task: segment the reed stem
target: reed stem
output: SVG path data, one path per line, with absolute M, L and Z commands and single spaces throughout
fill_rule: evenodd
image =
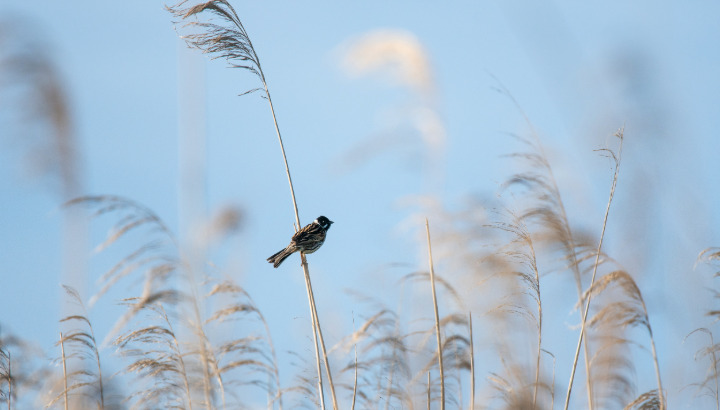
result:
M 64 392 L 63 390 L 64 400 L 64 410 L 68 410 L 68 384 L 66 362 L 66 357 L 65 353 L 63 335 L 60 331 L 60 341 L 62 361 L 63 370 Z
M 429 223 L 426 217 L 426 230 L 428 247 L 430 278 L 432 292 L 435 320 L 436 336 L 438 353 L 438 363 L 440 376 L 441 390 L 441 410 L 445 410 L 445 390 L 444 379 L 443 358 L 441 337 L 440 330 L 440 323 L 436 292 L 434 271 L 430 237 Z
M 588 289 L 592 289 L 595 282 L 599 261 L 610 209 L 618 179 L 620 161 L 622 152 L 624 130 L 624 126 L 615 134 L 620 140 L 620 144 L 617 157 L 612 151 L 608 151 L 615 160 L 615 169 L 608 202 L 607 204 L 598 245 L 596 252 L 591 281 Z M 592 292 L 588 292 L 584 308 L 582 314 L 581 329 L 575 353 L 564 409 L 568 409 L 575 372 L 582 342 L 585 334 L 586 323 L 588 315 Z M 590 409 L 592 407 L 592 395 L 590 389 L 588 389 L 588 397 Z M 589 372 L 589 368 L 590 362 L 586 360 L 587 371 Z M 588 382 L 590 379 L 588 372 Z M 587 345 L 585 351 L 587 352 Z

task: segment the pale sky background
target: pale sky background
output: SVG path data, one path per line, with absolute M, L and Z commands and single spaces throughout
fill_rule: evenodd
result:
M 692 398 L 693 388 L 682 388 L 701 379 L 705 369 L 692 361 L 699 341 L 682 341 L 693 329 L 713 323 L 704 313 L 713 309 L 711 268 L 693 265 L 700 250 L 720 244 L 720 138 L 720 3 L 707 1 L 661 2 L 478 1 L 444 4 L 424 2 L 300 3 L 269 4 L 232 1 L 262 61 L 285 142 L 303 225 L 322 214 L 335 221 L 323 249 L 309 258 L 321 320 L 329 346 L 353 330 L 353 316 L 371 313 L 345 290 L 373 295 L 395 307 L 399 279 L 405 274 L 427 268 L 419 218 L 411 218 L 420 208 L 417 195 L 434 195 L 445 210 L 458 211 L 474 196 L 492 202 L 502 182 L 519 169 L 505 155 L 524 148 L 508 134 L 528 135 L 529 128 L 510 100 L 495 89 L 501 84 L 508 89 L 538 132 L 549 158 L 574 227 L 598 237 L 612 175 L 611 164 L 592 150 L 616 146 L 612 133 L 625 125 L 625 144 L 617 192 L 611 210 L 604 249 L 634 276 L 647 303 L 670 405 L 675 408 L 696 408 L 715 404 Z M 241 229 L 211 255 L 222 272 L 246 288 L 267 318 L 280 355 L 283 384 L 291 384 L 294 371 L 287 349 L 312 356 L 307 300 L 298 261 L 293 257 L 275 271 L 264 260 L 287 244 L 294 220 L 284 169 L 267 103 L 256 94 L 237 95 L 260 84 L 251 74 L 187 50 L 174 31 L 171 16 L 157 1 L 89 2 L 0 2 L 0 27 L 7 43 L 8 21 L 22 41 L 40 42 L 58 69 L 70 102 L 83 194 L 125 196 L 153 210 L 186 245 L 195 227 L 181 215 L 194 215 L 191 205 L 182 206 L 180 159 L 199 148 L 183 148 L 181 131 L 197 127 L 205 136 L 205 186 L 190 193 L 207 219 L 230 205 L 242 210 Z M 86 302 L 97 289 L 96 280 L 122 255 L 122 251 L 94 254 L 91 249 L 102 240 L 113 218 L 93 221 L 85 251 L 86 278 L 64 272 L 64 253 L 62 197 L 56 179 L 32 176 L 33 148 L 43 142 L 20 140 L 19 125 L 0 116 L 0 160 L 0 327 L 35 344 L 53 358 L 65 297 L 60 284 L 76 285 Z M 354 39 L 381 28 L 414 36 L 427 54 L 434 93 L 428 106 L 438 114 L 447 138 L 429 155 L 408 113 L 422 103 L 420 94 L 388 79 L 382 70 L 370 75 L 353 76 L 343 68 L 342 57 Z M 556 396 L 564 397 L 577 334 L 574 286 L 559 283 L 570 277 L 539 266 L 547 282 L 546 348 L 557 356 Z M 98 334 L 106 334 L 118 316 L 115 300 L 132 295 L 118 291 L 89 312 Z M 654 387 L 654 375 L 648 351 L 635 350 L 637 395 Z M 474 324 L 478 349 L 492 348 L 480 322 Z M 478 391 L 488 392 L 486 378 L 491 370 L 478 365 Z M 371 146 L 371 157 L 359 160 L 351 154 Z M 466 288 L 471 298 L 484 299 L 483 288 Z M 575 405 L 584 407 L 584 392 L 578 389 Z M 644 332 L 633 339 L 649 348 Z M 0 101 L 2 109 L 13 100 Z

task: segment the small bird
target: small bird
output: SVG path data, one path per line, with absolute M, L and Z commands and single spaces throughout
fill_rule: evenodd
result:
M 334 222 L 323 216 L 319 216 L 316 220 L 304 227 L 293 235 L 289 245 L 284 249 L 276 253 L 267 259 L 268 262 L 273 264 L 275 269 L 288 257 L 295 252 L 299 251 L 305 254 L 309 254 L 314 252 L 322 246 L 325 240 L 327 232 Z

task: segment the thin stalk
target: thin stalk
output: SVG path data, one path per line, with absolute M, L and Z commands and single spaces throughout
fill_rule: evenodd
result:
M 189 320 L 192 325 L 191 329 L 198 343 L 197 347 L 199 351 L 202 368 L 203 384 L 203 392 L 206 408 L 214 407 L 213 399 L 215 390 L 213 383 L 215 379 L 219 392 L 222 410 L 226 408 L 226 397 L 224 384 L 221 373 L 218 367 L 218 361 L 213 351 L 204 328 L 204 321 L 201 313 L 205 309 L 201 305 L 202 301 L 198 289 L 198 281 L 196 278 L 196 272 L 202 272 L 202 265 L 203 255 L 206 250 L 201 246 L 196 247 L 189 247 L 183 256 L 184 261 L 183 265 L 186 279 L 188 283 L 190 298 L 190 302 L 193 318 Z
M 205 126 L 205 103 L 194 96 L 205 95 L 205 86 L 202 73 L 200 57 L 192 55 L 188 52 L 181 52 L 178 66 L 180 70 L 178 81 L 179 94 L 179 129 L 178 133 L 179 149 L 179 205 L 180 237 L 183 238 L 184 256 L 186 262 L 188 283 L 195 302 L 198 296 L 195 287 L 194 269 L 205 259 L 206 247 L 205 243 L 195 242 L 194 228 L 206 217 L 207 204 L 205 200 L 207 167 L 206 140 L 203 130 Z M 183 357 L 177 339 L 164 307 L 160 305 L 160 311 L 171 333 L 183 380 L 188 409 L 192 410 L 192 395 Z M 205 349 L 203 346 L 200 350 L 202 352 L 205 399 L 209 408 L 207 361 Z M 195 310 L 197 323 L 202 323 L 196 306 Z M 195 329 L 196 337 L 199 337 L 199 331 Z
M 203 391 L 206 407 L 214 407 L 213 402 L 213 395 L 215 388 L 212 384 L 215 379 L 219 392 L 222 410 L 226 408 L 226 397 L 224 384 L 221 373 L 218 367 L 218 361 L 213 352 L 204 328 L 204 322 L 202 312 L 205 308 L 201 306 L 202 300 L 199 294 L 198 287 L 198 281 L 196 277 L 196 272 L 202 272 L 202 263 L 206 250 L 204 246 L 189 246 L 183 255 L 185 276 L 188 283 L 190 298 L 190 302 L 193 318 L 190 322 L 192 323 L 192 330 L 197 340 L 202 368 L 203 382 Z
M 299 212 L 295 195 L 288 162 L 285 151 L 274 108 L 268 88 L 263 74 L 262 79 L 264 89 L 270 108 L 274 124 L 282 154 L 289 185 L 296 222 L 296 231 L 301 228 L 299 216 Z
M 556 360 L 554 355 L 545 349 L 544 351 L 552 357 L 553 361 L 553 368 L 552 381 L 551 386 L 555 386 L 555 378 Z M 554 388 L 550 388 L 551 400 L 551 404 L 550 409 L 554 409 L 554 403 L 555 397 Z
M 652 352 L 657 379 L 658 387 L 659 406 L 660 410 L 665 410 L 666 407 L 662 384 L 660 371 L 656 348 L 653 336 L 652 331 L 649 325 L 649 319 L 648 322 L 648 329 L 650 337 Z M 643 309 L 645 309 L 645 305 L 643 300 Z M 647 310 L 646 312 L 646 318 L 647 316 Z
M 431 408 L 431 388 L 430 373 L 428 370 L 427 377 L 427 410 L 430 410 Z
M 429 223 L 426 217 L 426 230 L 428 246 L 430 277 L 432 293 L 435 318 L 436 337 L 437 341 L 439 371 L 440 375 L 441 393 L 441 410 L 445 410 L 445 391 L 444 378 L 443 359 L 441 338 L 440 329 L 440 324 L 436 292 L 434 271 L 431 247 Z
M 192 313 L 194 316 L 193 330 L 197 339 L 203 375 L 203 387 L 204 399 L 208 408 L 213 407 L 213 392 L 214 394 L 213 378 L 216 382 L 219 392 L 222 410 L 226 408 L 226 400 L 225 387 L 219 367 L 217 358 L 214 353 L 204 328 L 204 323 L 201 312 L 205 309 L 201 305 L 202 301 L 198 289 L 198 282 L 196 279 L 196 272 L 202 272 L 202 262 L 204 249 L 201 247 L 188 250 L 185 264 L 188 283 L 190 289 Z
M 68 410 L 68 382 L 67 378 L 66 357 L 64 348 L 64 344 L 63 335 L 60 331 L 60 339 L 61 351 L 63 371 L 64 389 L 63 393 L 64 395 L 64 410 Z
M 539 321 L 539 326 L 540 330 L 538 332 L 538 351 L 536 365 L 535 385 L 533 403 L 533 409 L 537 409 L 537 397 L 539 385 L 539 378 L 541 357 L 540 356 L 541 352 L 542 334 L 542 316 L 540 312 Z M 539 309 L 540 311 L 540 304 Z
M 186 394 L 187 398 L 188 408 L 189 410 L 193 410 L 192 399 L 189 382 L 187 376 L 184 360 L 178 344 L 177 340 L 173 335 L 173 340 L 175 347 L 180 363 L 183 380 Z
M 538 326 L 537 353 L 536 368 L 535 383 L 533 403 L 533 409 L 537 409 L 537 398 L 540 380 L 540 370 L 542 347 L 542 330 L 543 320 L 541 299 L 540 280 L 539 272 L 536 265 L 536 258 L 534 248 L 529 236 L 528 237 L 528 244 L 531 252 L 532 260 L 532 264 L 535 275 L 537 290 Z
M 217 360 L 212 351 L 208 347 L 208 338 L 204 330 L 197 287 L 194 272 L 194 266 L 187 266 L 187 272 L 191 293 L 193 313 L 195 317 L 194 329 L 199 346 L 203 375 L 203 390 L 205 402 L 208 408 L 214 407 L 212 403 L 212 377 L 216 379 L 218 387 L 220 391 L 222 409 L 226 409 L 226 401 L 224 385 L 221 374 L 218 367 Z M 212 367 L 213 374 L 210 373 Z M 190 259 L 195 260 L 194 256 Z
M 715 373 L 715 380 L 716 388 L 714 393 L 716 401 L 716 410 L 720 410 L 720 387 L 718 378 L 717 367 L 718 362 L 717 353 L 716 349 L 712 349 L 713 361 L 713 369 Z M 710 336 L 711 346 L 714 346 L 714 339 L 712 333 L 708 332 Z
M 385 395 L 386 399 L 385 409 L 389 409 L 389 404 L 393 394 L 394 374 L 398 367 L 398 348 L 394 343 L 391 349 L 392 354 L 391 361 L 392 364 L 389 367 L 388 374 L 386 377 L 387 383 L 387 387 Z M 400 337 L 400 321 L 394 319 L 393 337 Z M 402 300 L 398 300 L 397 317 L 401 317 L 403 305 Z M 380 378 L 378 378 L 378 384 L 377 391 L 380 392 Z M 412 381 L 408 384 L 413 385 Z M 403 294 L 401 290 L 400 294 Z
M 540 142 L 540 138 L 534 126 L 527 115 L 523 110 L 518 102 L 504 85 L 500 84 L 500 89 L 502 93 L 506 95 L 521 114 L 530 129 L 544 166 L 549 176 L 549 189 L 556 202 L 560 217 L 561 222 L 561 228 L 567 239 L 566 250 L 570 260 L 570 266 L 574 274 L 578 296 L 582 298 L 583 292 L 581 276 L 579 268 L 579 263 L 577 259 L 575 241 L 569 224 L 567 215 L 554 174 L 550 166 L 543 148 Z M 586 365 L 586 383 L 588 395 L 588 406 L 590 410 L 593 410 L 592 395 L 592 386 L 591 382 L 589 350 L 587 338 L 584 338 L 583 349 L 584 347 L 584 358 Z M 572 388 L 577 361 L 577 356 L 572 369 L 568 390 L 565 408 L 567 410 L 567 406 Z M 586 312 L 580 312 L 581 316 L 584 316 Z
M 715 375 L 714 379 L 715 379 L 716 388 L 714 393 L 716 402 L 716 410 L 720 410 L 720 388 L 717 371 L 717 365 L 718 361 L 716 349 L 711 349 L 713 357 L 713 368 Z M 708 331 L 709 337 L 710 335 L 711 345 L 709 346 L 714 346 L 714 339 L 712 333 Z
M 212 365 L 214 374 L 219 386 L 221 394 L 221 399 L 222 409 L 226 409 L 226 400 L 225 393 L 224 384 L 220 370 L 218 366 L 218 362 L 217 358 L 210 348 L 208 350 L 210 355 L 212 355 L 212 359 L 209 363 Z M 207 340 L 208 344 L 209 342 L 203 329 L 203 346 Z
M 334 410 L 338 410 L 339 409 L 337 401 L 328 358 L 321 327 L 319 321 L 317 310 L 311 283 L 307 260 L 304 254 L 301 254 L 302 264 L 305 276 L 308 293 L 310 300 L 311 308 L 314 319 L 315 327 L 317 331 L 317 338 L 322 351 L 323 358 L 325 366 L 328 383 L 330 387 Z
M 613 152 L 609 151 L 615 160 L 615 170 L 611 187 L 609 199 L 606 208 L 595 260 L 593 267 L 593 271 L 590 284 L 588 289 L 592 289 L 594 284 L 599 264 L 599 260 L 611 204 L 613 199 L 618 178 L 620 161 L 622 152 L 624 128 L 621 128 L 616 135 L 620 140 L 620 144 L 617 157 Z M 565 404 L 564 409 L 568 409 L 575 372 L 581 346 L 585 332 L 586 323 L 589 310 L 590 303 L 592 296 L 592 292 L 589 292 L 586 299 L 581 324 L 581 329 L 575 353 Z M 588 382 L 589 380 L 589 361 L 585 360 L 588 374 Z M 589 403 L 592 408 L 592 397 L 589 389 Z M 585 350 L 587 354 L 587 345 Z
M 198 304 L 198 296 L 192 267 L 188 267 L 188 272 L 190 283 L 192 298 L 193 302 L 192 305 L 195 317 L 195 329 L 199 344 L 203 373 L 203 391 L 206 405 L 208 408 L 212 407 L 211 398 L 211 376 L 209 370 L 210 362 L 209 355 L 206 343 L 206 339 L 202 325 L 202 321 Z M 224 386 L 218 372 L 217 376 L 223 404 L 223 409 L 225 406 Z
M 178 358 L 180 365 L 181 374 L 183 379 L 187 400 L 189 410 L 193 410 L 192 404 L 192 400 L 189 382 L 187 377 L 187 373 L 182 353 L 173 328 L 166 313 L 164 309 L 161 304 L 160 308 L 164 319 L 168 326 L 168 328 L 172 334 L 172 338 L 175 349 L 176 354 Z
M 210 373 L 210 366 L 217 368 L 217 366 L 212 364 L 207 344 L 207 338 L 203 328 L 203 321 L 199 301 L 199 297 L 195 275 L 196 261 L 199 260 L 195 252 L 189 251 L 184 264 L 185 268 L 185 273 L 188 283 L 191 302 L 191 306 L 193 318 L 189 320 L 192 326 L 191 330 L 197 340 L 200 357 L 200 362 L 202 369 L 203 395 L 204 395 L 205 407 L 209 408 L 213 407 L 211 394 L 212 390 L 212 377 L 215 376 L 218 382 L 222 404 L 222 408 L 225 408 L 225 399 L 224 386 L 219 371 L 215 371 L 213 376 Z
M 185 27 L 193 26 L 199 29 L 200 33 L 189 34 L 182 37 L 190 47 L 197 48 L 217 58 L 225 58 L 233 67 L 245 69 L 258 76 L 262 83 L 266 98 L 269 104 L 282 154 L 291 194 L 297 231 L 302 227 L 287 158 L 282 139 L 276 115 L 269 90 L 259 58 L 245 29 L 236 12 L 227 0 L 211 0 L 185 9 L 180 8 L 184 1 L 175 6 L 166 8 L 172 13 L 183 20 L 200 13 L 207 12 L 226 24 L 221 24 L 194 21 L 186 23 Z M 313 332 L 320 339 L 321 347 L 325 353 L 325 348 L 319 323 L 311 285 L 309 272 L 306 259 L 301 252 L 301 257 L 313 323 Z M 324 352 L 325 365 L 327 372 L 328 381 L 330 385 L 335 409 L 337 409 L 337 402 L 327 356 Z M 321 384 L 322 374 L 318 349 L 316 348 L 317 367 L 319 384 Z M 319 392 L 321 404 L 323 394 L 322 387 Z M 259 88 L 243 93 L 246 94 L 261 89 Z
M 11 405 L 13 394 L 12 386 L 13 384 L 13 379 L 11 367 L 11 354 L 9 350 L 8 350 L 7 354 L 8 360 L 8 370 L 7 374 L 8 378 L 8 410 L 11 410 Z
M 314 305 L 314 301 L 312 295 L 312 288 L 310 282 L 309 284 L 310 278 L 306 267 L 305 256 L 301 252 L 301 258 L 305 274 L 306 287 L 311 313 L 311 319 L 313 330 L 313 339 L 316 358 L 316 366 L 318 374 L 318 387 L 319 401 L 322 410 L 325 410 L 324 392 L 323 387 L 321 367 L 317 332 L 314 330 L 318 327 L 317 325 Z
M 304 254 L 301 254 L 302 265 L 304 273 L 307 291 L 313 319 L 313 332 L 317 334 L 323 354 L 328 382 L 330 387 L 334 410 L 338 410 L 338 406 L 333 382 L 321 328 L 319 323 L 316 306 L 312 289 L 308 265 Z M 265 94 L 269 103 L 282 154 L 291 194 L 296 222 L 296 231 L 301 228 L 297 203 L 286 154 L 284 147 L 276 116 L 267 84 L 261 70 L 259 70 L 261 74 L 261 79 L 263 83 Z M 319 357 L 316 339 L 316 353 L 319 384 L 320 388 L 321 404 L 323 403 L 322 377 Z
M 357 389 L 358 372 L 357 359 L 357 344 L 355 344 L 354 347 L 355 354 L 354 371 L 354 379 L 353 394 L 352 399 L 351 410 L 354 410 L 356 401 Z
M 390 403 L 392 399 L 392 388 L 394 381 L 394 369 L 395 365 L 393 364 L 391 368 L 392 369 L 387 377 L 386 390 L 385 396 L 386 400 L 385 401 L 385 405 L 384 410 L 390 410 Z M 395 351 L 393 348 L 393 361 L 395 358 Z
M 472 319 L 472 315 L 469 311 L 469 317 L 468 321 L 469 325 L 470 359 L 470 375 L 471 387 L 470 406 L 470 410 L 472 410 L 476 407 L 474 406 L 475 400 L 475 379 L 474 356 L 474 345 L 473 340 Z
M 640 296 L 640 301 L 642 306 L 645 317 L 646 326 L 649 333 L 652 354 L 655 368 L 658 387 L 659 410 L 663 410 L 666 408 L 660 372 L 659 367 L 659 363 L 655 344 L 652 329 L 650 325 L 649 317 L 646 306 L 644 300 Z M 713 354 L 715 354 L 714 349 L 713 350 Z M 716 384 L 717 382 L 717 376 L 716 378 Z
M 104 391 L 102 374 L 100 361 L 98 349 L 95 340 L 94 331 L 92 327 L 93 326 L 89 326 L 93 342 L 93 348 L 95 355 L 97 365 L 98 369 L 98 381 L 100 393 L 101 403 L 101 408 L 105 409 L 104 402 Z

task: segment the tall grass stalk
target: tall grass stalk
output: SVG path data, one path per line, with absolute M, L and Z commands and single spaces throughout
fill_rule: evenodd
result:
M 534 393 L 533 396 L 533 409 L 537 409 L 537 398 L 540 381 L 540 370 L 542 346 L 543 314 L 542 309 L 540 283 L 539 271 L 536 264 L 536 259 L 535 250 L 531 239 L 528 233 L 526 237 L 527 245 L 531 253 L 531 265 L 535 275 L 535 288 L 537 292 L 537 308 L 538 312 L 537 323 L 538 332 L 537 343 L 537 351 Z
M 61 339 L 57 344 L 62 345 L 61 352 L 63 356 L 64 372 L 65 370 L 65 354 L 64 345 L 66 341 L 77 346 L 76 351 L 71 353 L 71 357 L 79 358 L 83 349 L 89 349 L 94 357 L 97 368 L 97 381 L 83 382 L 77 379 L 71 386 L 67 387 L 67 382 L 70 377 L 75 377 L 77 378 L 92 374 L 84 370 L 74 371 L 69 375 L 65 374 L 65 389 L 62 394 L 67 402 L 68 390 L 73 390 L 94 384 L 97 385 L 99 393 L 99 408 L 105 408 L 104 389 L 101 361 L 100 362 L 99 351 L 93 327 L 89 319 L 79 294 L 76 290 L 68 286 L 64 286 L 65 291 L 69 296 L 72 302 L 76 303 L 83 311 L 83 315 L 72 315 L 62 318 L 59 322 L 79 322 L 84 324 L 88 330 L 75 329 L 71 330 L 69 334 L 61 335 Z M 52 401 L 58 400 L 59 396 Z
M 203 326 L 203 320 L 200 313 L 199 301 L 199 297 L 196 286 L 196 280 L 193 267 L 188 267 L 187 270 L 190 283 L 192 306 L 194 317 L 193 328 L 199 349 L 200 359 L 202 364 L 203 384 L 203 391 L 205 403 L 210 407 L 212 402 L 211 398 L 212 394 L 211 380 L 212 376 L 208 367 L 217 362 L 210 359 L 210 353 L 206 342 L 207 338 Z M 225 408 L 225 390 L 220 373 L 215 370 L 215 374 L 220 392 L 222 406 Z
M 64 391 L 63 390 L 64 398 L 64 410 L 68 410 L 68 386 L 67 382 L 68 380 L 67 375 L 66 358 L 64 345 L 64 341 L 62 332 L 60 332 L 60 340 L 61 354 L 63 371 L 63 375 Z
M 648 323 L 648 329 L 651 345 L 652 355 L 655 368 L 657 382 L 658 388 L 658 393 L 659 404 L 660 410 L 664 410 L 666 407 L 664 393 L 659 365 L 658 357 L 653 335 L 652 330 Z M 647 310 L 643 299 L 642 306 L 647 317 Z
M 641 408 L 665 409 L 664 395 L 653 334 L 646 306 L 640 290 L 633 278 L 626 272 L 622 270 L 616 270 L 605 275 L 601 276 L 587 292 L 582 300 L 586 300 L 593 295 L 598 295 L 614 283 L 628 297 L 630 301 L 621 301 L 608 304 L 601 309 L 588 321 L 587 325 L 591 327 L 600 326 L 610 326 L 614 328 L 621 328 L 642 325 L 648 332 L 651 344 L 651 351 L 654 363 L 658 388 L 642 394 L 626 408 L 631 408 L 639 403 Z M 619 339 L 618 343 L 627 343 L 627 340 Z M 607 346 L 613 346 L 616 342 Z
M 428 248 L 430 278 L 432 293 L 435 318 L 435 325 L 437 344 L 438 364 L 439 368 L 441 391 L 441 410 L 445 410 L 445 387 L 444 380 L 443 357 L 441 337 L 440 321 L 437 301 L 436 292 L 434 271 L 432 253 L 428 218 L 426 218 L 426 229 Z
M 538 190 L 538 199 L 541 204 L 539 208 L 531 210 L 526 216 L 538 216 L 545 225 L 556 231 L 560 242 L 564 248 L 569 262 L 569 268 L 573 271 L 578 299 L 584 295 L 580 267 L 576 249 L 577 243 L 570 226 L 563 200 L 552 169 L 545 153 L 538 134 L 532 122 L 508 89 L 498 81 L 499 85 L 498 90 L 509 99 L 521 115 L 531 132 L 536 153 L 522 155 L 534 165 L 544 171 L 547 175 L 520 174 L 513 177 L 510 183 L 528 183 L 535 186 Z M 583 339 L 583 350 L 586 373 L 586 386 L 588 398 L 588 409 L 593 410 L 592 398 L 591 363 L 587 338 Z M 587 312 L 580 311 L 581 319 Z M 573 387 L 571 381 L 568 391 Z M 576 366 L 573 365 L 573 374 Z
M 608 149 L 601 150 L 611 156 L 615 163 L 615 168 L 609 196 L 604 217 L 599 241 L 595 256 L 595 260 L 589 289 L 592 289 L 595 281 L 600 259 L 601 250 L 602 246 L 611 204 L 613 199 L 617 183 L 622 152 L 624 132 L 624 126 L 615 135 L 620 141 L 617 155 L 612 151 Z M 564 408 L 566 410 L 568 409 L 574 378 L 576 368 L 583 339 L 585 334 L 587 318 L 591 300 L 591 294 L 588 294 L 582 314 L 581 329 L 574 357 Z M 588 391 L 589 397 L 589 404 L 592 409 L 592 400 L 591 391 Z M 589 361 L 585 363 L 589 368 Z M 653 354 L 654 352 L 654 341 L 653 343 Z M 662 399 L 661 401 L 661 410 L 662 410 Z M 589 371 L 588 373 L 588 381 L 589 379 Z
M 12 365 L 11 354 L 8 350 L 7 355 L 7 370 L 8 392 L 8 410 L 11 410 L 12 399 L 13 395 L 13 386 Z
M 2 326 L 0 326 L 0 400 L 7 399 L 8 410 L 10 410 L 11 402 L 11 395 L 12 391 L 11 386 L 12 381 L 10 367 L 10 352 L 2 335 Z M 8 391 L 7 396 L 5 395 L 4 388 L 6 382 L 8 386 Z
M 427 377 L 427 382 L 426 386 L 427 396 L 427 410 L 431 410 L 431 380 L 430 373 L 428 370 Z
M 316 359 L 316 365 L 318 376 L 318 391 L 321 408 L 323 410 L 325 409 L 325 403 L 322 376 L 318 339 L 318 333 L 316 330 L 318 327 L 317 317 L 315 313 L 316 312 L 310 279 L 306 259 L 304 254 L 301 255 L 302 264 L 306 286 L 311 313 L 311 319 L 313 330 L 313 342 Z M 323 346 L 323 352 L 324 350 L 324 344 Z M 296 229 L 297 231 L 297 224 Z
M 492 225 L 495 228 L 509 233 L 514 236 L 503 254 L 507 257 L 509 262 L 518 264 L 520 268 L 510 270 L 511 276 L 520 278 L 522 285 L 526 290 L 522 293 L 533 297 L 537 310 L 537 315 L 533 314 L 528 307 L 512 306 L 501 306 L 500 309 L 510 313 L 521 313 L 531 318 L 537 329 L 537 346 L 535 364 L 535 373 L 533 386 L 532 405 L 533 409 L 537 408 L 537 399 L 540 386 L 540 369 L 542 350 L 543 313 L 539 271 L 535 248 L 531 235 L 522 218 L 518 217 L 513 211 L 507 210 L 510 222 L 498 222 Z
M 316 349 L 316 358 L 318 357 L 317 348 L 318 340 L 322 350 L 323 358 L 333 403 L 333 409 L 338 410 L 338 405 L 335 390 L 328 358 L 321 327 L 319 321 L 314 295 L 312 288 L 309 269 L 306 257 L 301 252 L 301 260 L 312 317 L 313 327 Z M 295 195 L 287 158 L 285 151 L 274 108 L 265 78 L 260 67 L 259 59 L 255 56 L 259 72 L 267 100 L 269 104 L 279 143 L 287 176 L 292 200 L 296 223 L 295 229 L 297 233 L 301 226 L 299 216 L 299 212 Z M 323 396 L 322 381 L 322 377 L 318 358 L 318 373 L 320 390 L 319 394 Z M 248 42 L 252 48 L 249 37 Z
M 469 336 L 469 342 L 470 370 L 470 382 L 471 386 L 470 399 L 470 410 L 473 410 L 475 406 L 475 374 L 474 351 L 473 335 L 472 322 L 472 312 L 468 312 Z
M 295 227 L 296 231 L 302 227 L 287 157 L 284 147 L 276 115 L 266 79 L 262 70 L 259 58 L 245 29 L 233 7 L 225 0 L 213 0 L 185 9 L 178 8 L 183 2 L 167 9 L 183 20 L 206 11 L 224 21 L 228 26 L 206 22 L 187 22 L 184 27 L 189 26 L 199 28 L 200 32 L 182 36 L 188 45 L 211 55 L 215 58 L 224 58 L 234 67 L 245 69 L 255 74 L 261 80 L 266 99 L 269 104 L 279 143 L 288 180 L 296 223 Z M 318 316 L 310 279 L 308 264 L 305 256 L 301 253 L 301 258 L 313 324 L 313 332 L 316 345 L 319 343 L 322 350 L 328 382 L 331 392 L 334 409 L 338 409 L 334 386 Z M 319 362 L 319 355 L 316 349 L 319 391 L 321 406 L 323 402 L 322 374 Z M 253 92 L 260 89 L 254 89 L 247 92 Z
M 358 363 L 357 348 L 357 344 L 355 344 L 354 347 L 354 376 L 353 393 L 352 397 L 351 410 L 354 410 L 355 408 L 356 399 L 357 395 L 358 375 Z
M 184 358 L 178 341 L 175 336 L 175 332 L 164 308 L 160 304 L 159 310 L 173 337 L 171 338 L 173 343 L 174 352 L 178 359 L 180 367 L 179 372 L 182 377 L 188 406 L 188 410 L 193 410 L 191 389 Z
M 556 360 L 555 356 L 550 352 L 544 349 L 543 348 L 543 352 L 544 352 L 552 357 L 553 361 L 553 365 L 552 370 L 553 368 L 552 377 L 552 381 L 550 389 L 551 399 L 551 404 L 550 409 L 554 409 L 555 393 L 555 388 L 554 390 L 555 382 L 555 378 Z
M 720 363 L 718 356 L 718 347 L 714 342 L 714 338 L 712 332 L 706 328 L 698 328 L 687 335 L 683 341 L 683 343 L 692 335 L 697 332 L 701 332 L 708 335 L 710 342 L 709 347 L 701 349 L 696 353 L 695 359 L 697 360 L 698 355 L 703 356 L 710 355 L 711 359 L 711 363 L 705 380 L 699 384 L 698 390 L 701 390 L 711 378 L 714 381 L 715 389 L 710 389 L 716 406 L 716 410 L 720 410 L 720 381 L 718 375 L 718 363 Z

